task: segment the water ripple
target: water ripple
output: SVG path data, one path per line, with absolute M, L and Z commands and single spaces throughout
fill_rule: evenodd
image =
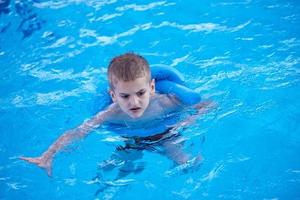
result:
M 57 40 L 57 41 L 51 45 L 49 46 L 46 47 L 48 48 L 56 48 L 61 47 L 68 44 L 69 43 L 73 42 L 75 40 L 73 39 L 75 38 L 66 36 L 58 39 Z
M 185 61 L 189 56 L 190 55 L 187 55 L 182 57 L 174 59 L 173 58 L 172 64 L 169 66 L 173 67 L 176 66 L 180 63 Z
M 223 31 L 227 29 L 225 26 L 222 26 L 218 24 L 213 23 L 209 23 L 191 24 L 187 24 L 185 25 L 179 24 L 175 22 L 164 21 L 159 24 L 160 25 L 152 26 L 155 28 L 167 27 L 171 27 L 186 31 L 187 30 L 193 32 L 211 32 L 216 30 Z
M 232 64 L 229 60 L 230 57 L 228 56 L 216 56 L 214 57 L 213 57 L 209 59 L 195 60 L 197 61 L 193 62 L 194 65 L 201 66 L 201 68 L 204 68 L 212 66 L 216 66 L 222 64 L 222 65 L 227 64 Z
M 207 175 L 202 178 L 202 181 L 210 181 L 214 179 L 219 175 L 221 171 L 223 171 L 225 166 L 223 165 L 225 164 L 219 164 L 219 165 L 213 168 Z
M 204 32 L 208 33 L 214 31 L 225 31 L 234 32 L 238 31 L 242 29 L 250 23 L 250 21 L 247 22 L 242 24 L 235 27 L 229 27 L 213 23 L 186 24 L 185 25 L 176 23 L 174 22 L 164 21 L 157 25 L 156 25 L 151 22 L 137 25 L 131 28 L 126 31 L 112 35 L 112 36 L 103 35 L 99 35 L 96 30 L 93 30 L 84 28 L 80 29 L 80 38 L 83 38 L 90 37 L 95 39 L 92 42 L 88 43 L 81 41 L 77 42 L 80 44 L 87 47 L 100 45 L 103 46 L 110 45 L 116 42 L 121 38 L 133 35 L 139 31 L 144 31 L 150 29 L 159 29 L 165 27 L 170 27 L 179 29 L 184 31 L 197 32 Z
M 168 3 L 165 1 L 160 1 L 156 2 L 150 3 L 146 5 L 143 5 L 131 4 L 120 7 L 117 7 L 116 10 L 119 11 L 133 10 L 136 11 L 144 11 L 152 9 L 156 7 L 164 5 L 165 6 L 175 5 L 175 3 Z
M 10 183 L 6 183 L 6 185 L 10 188 L 8 189 L 17 190 L 22 189 L 27 187 L 27 185 L 24 185 L 20 183 L 16 182 L 12 182 Z
M 79 86 L 74 89 L 65 89 L 57 90 L 49 92 L 34 92 L 34 93 L 24 90 L 19 91 L 11 97 L 7 97 L 5 100 L 7 105 L 12 105 L 16 107 L 21 107 L 34 106 L 35 104 L 40 105 L 50 105 L 58 102 L 68 97 L 78 96 L 83 93 L 95 93 L 97 88 L 97 82 L 95 77 L 99 78 L 99 76 L 104 78 L 106 69 L 98 67 L 94 68 L 88 68 L 80 72 L 75 74 L 73 70 L 57 70 L 51 69 L 50 71 L 42 70 L 37 68 L 29 69 L 28 74 L 39 79 L 40 81 L 59 80 L 57 81 L 69 80 L 74 81 Z
M 114 43 L 119 39 L 123 37 L 134 35 L 137 32 L 141 30 L 146 30 L 150 28 L 151 28 L 151 23 L 147 23 L 145 24 L 137 25 L 130 29 L 124 32 L 119 33 L 112 36 L 98 36 L 95 30 L 84 29 L 80 29 L 80 36 L 81 38 L 88 37 L 92 37 L 96 39 L 96 42 L 95 42 L 88 44 L 90 46 L 103 45 L 101 46 L 110 45 Z M 81 43 L 79 44 L 86 45 L 85 43 Z
M 93 17 L 89 19 L 89 22 L 96 22 L 101 21 L 103 22 L 108 20 L 113 19 L 117 17 L 119 17 L 123 15 L 123 13 L 114 13 L 112 14 L 106 14 L 97 18 Z
M 91 0 L 87 1 L 83 0 L 60 0 L 62 1 L 53 0 L 51 1 L 37 2 L 36 2 L 32 5 L 34 6 L 41 9 L 49 8 L 52 9 L 60 9 L 71 5 L 72 4 L 79 4 L 83 3 L 87 5 L 88 6 L 93 7 L 97 10 L 96 11 L 101 9 L 103 6 L 115 3 L 118 0 L 101 0 L 103 1 Z

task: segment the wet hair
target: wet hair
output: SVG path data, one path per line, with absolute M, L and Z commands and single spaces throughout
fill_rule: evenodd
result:
M 126 82 L 129 81 L 133 81 L 138 78 L 144 77 L 144 75 L 149 82 L 150 82 L 151 73 L 150 70 L 149 65 L 145 58 L 141 56 L 134 53 L 125 53 L 125 54 L 115 57 L 112 59 L 108 67 L 108 76 L 109 84 L 111 89 L 114 89 L 114 84 L 116 84 L 118 80 L 121 80 Z

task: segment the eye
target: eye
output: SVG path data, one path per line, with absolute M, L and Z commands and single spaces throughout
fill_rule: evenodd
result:
M 129 97 L 129 95 L 121 95 L 121 98 L 126 99 L 130 98 Z
M 136 94 L 139 96 L 143 96 L 145 93 L 145 91 L 140 91 Z

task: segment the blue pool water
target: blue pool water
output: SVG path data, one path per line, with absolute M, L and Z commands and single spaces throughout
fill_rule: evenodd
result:
M 97 0 L 83 1 L 79 0 L 49 1 L 37 0 L 17 1 L 1 0 L 0 6 L 0 199 L 198 199 L 234 199 L 295 200 L 300 199 L 300 31 L 300 5 L 298 1 L 287 0 L 261 1 L 252 0 L 230 1 L 196 0 L 137 1 Z M 48 178 L 45 172 L 18 159 L 19 155 L 38 156 L 58 137 L 65 131 L 76 126 L 91 116 L 94 97 L 106 88 L 106 69 L 111 58 L 127 51 L 134 51 L 146 57 L 151 66 L 167 65 L 174 67 L 183 73 L 190 87 L 218 104 L 217 108 L 197 119 L 196 123 L 181 132 L 186 139 L 185 150 L 194 154 L 201 152 L 204 161 L 198 169 L 185 171 L 173 166 L 171 161 L 157 153 L 145 152 L 141 160 L 146 166 L 141 173 L 133 174 L 98 194 L 99 186 L 93 179 L 98 173 L 97 165 L 103 160 L 107 159 L 120 143 L 116 135 L 104 130 L 97 130 L 86 139 L 73 145 L 64 152 L 57 155 L 53 164 L 53 178 Z

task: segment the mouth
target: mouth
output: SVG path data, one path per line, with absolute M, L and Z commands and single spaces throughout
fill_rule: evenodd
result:
M 130 108 L 130 111 L 134 112 L 138 112 L 141 108 L 142 107 L 132 107 L 134 108 Z

